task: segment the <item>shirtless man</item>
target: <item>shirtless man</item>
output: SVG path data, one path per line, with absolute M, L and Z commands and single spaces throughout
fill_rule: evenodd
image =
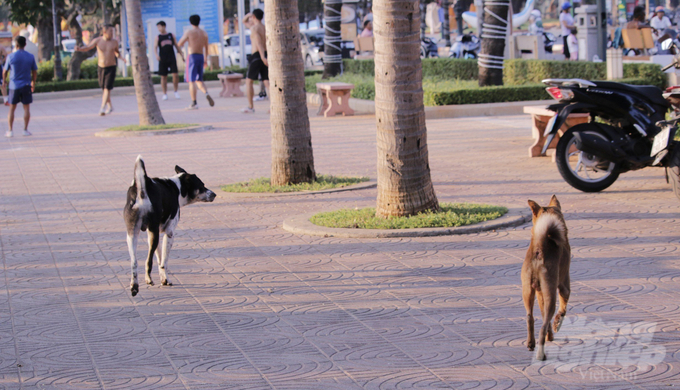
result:
M 207 64 L 204 59 L 208 56 L 208 37 L 206 32 L 199 28 L 200 19 L 200 15 L 191 15 L 189 19 L 192 28 L 186 31 L 177 46 L 181 47 L 188 42 L 188 57 L 187 70 L 185 74 L 185 81 L 189 83 L 189 87 L 192 103 L 187 109 L 198 109 L 197 102 L 197 87 L 205 94 L 210 106 L 214 106 L 214 101 L 208 92 L 203 80 L 203 69 Z
M 98 72 L 99 84 L 103 91 L 102 104 L 99 113 L 102 116 L 109 114 L 113 111 L 110 95 L 112 88 L 113 90 L 117 69 L 117 59 L 119 58 L 126 64 L 125 58 L 120 55 L 118 41 L 113 38 L 113 26 L 109 25 L 104 25 L 103 36 L 93 39 L 88 46 L 80 47 L 76 47 L 74 51 L 87 51 L 91 50 L 95 47 L 97 48 L 98 64 Z
M 255 9 L 248 21 L 250 25 L 251 35 L 251 42 L 252 54 L 248 66 L 246 81 L 246 89 L 248 101 L 248 106 L 241 111 L 244 113 L 254 113 L 253 97 L 254 97 L 253 81 L 258 80 L 259 75 L 263 81 L 265 88 L 269 90 L 268 67 L 268 62 L 266 58 L 266 36 L 265 27 L 262 23 L 264 12 L 260 9 Z

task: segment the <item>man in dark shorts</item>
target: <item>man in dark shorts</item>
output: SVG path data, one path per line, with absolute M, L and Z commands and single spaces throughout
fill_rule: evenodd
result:
M 26 38 L 22 36 L 18 36 L 15 41 L 17 50 L 8 56 L 3 71 L 3 79 L 7 79 L 10 75 L 10 90 L 9 94 L 10 106 L 8 117 L 9 129 L 6 133 L 6 137 L 13 137 L 13 128 L 14 116 L 17 105 L 21 103 L 24 109 L 24 127 L 23 136 L 29 136 L 32 134 L 27 130 L 30 119 L 30 105 L 33 101 L 32 96 L 37 78 L 37 67 L 34 56 L 24 50 L 26 45 Z
M 259 79 L 260 77 L 266 89 L 269 89 L 268 64 L 266 57 L 266 34 L 265 27 L 261 22 L 265 13 L 260 9 L 255 9 L 252 13 L 250 20 L 252 24 L 250 28 L 251 32 L 251 42 L 252 54 L 249 61 L 246 79 L 246 89 L 248 101 L 248 106 L 241 111 L 244 113 L 255 113 L 253 99 L 254 95 L 253 82 Z
M 76 47 L 74 51 L 88 51 L 96 47 L 97 49 L 98 68 L 99 84 L 103 91 L 102 100 L 102 104 L 100 108 L 99 115 L 103 116 L 109 114 L 114 110 L 111 102 L 110 93 L 114 86 L 117 69 L 117 62 L 119 58 L 125 64 L 126 62 L 124 57 L 120 55 L 118 41 L 113 38 L 113 27 L 110 25 L 105 25 L 103 31 L 103 36 L 93 39 L 90 44 L 84 47 Z
M 172 74 L 173 78 L 174 94 L 176 99 L 180 98 L 178 91 L 178 82 L 179 84 L 177 63 L 175 55 L 175 48 L 177 49 L 177 53 L 184 59 L 181 48 L 178 44 L 173 34 L 166 31 L 166 23 L 160 20 L 157 24 L 159 34 L 156 39 L 154 47 L 154 53 L 156 53 L 156 60 L 159 62 L 158 73 L 161 78 L 161 82 L 163 93 L 162 100 L 167 100 L 167 84 L 168 74 Z

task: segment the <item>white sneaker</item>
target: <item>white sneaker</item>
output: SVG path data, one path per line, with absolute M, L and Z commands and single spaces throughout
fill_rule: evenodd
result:
M 176 99 L 180 99 L 180 94 L 178 92 L 174 92 L 174 95 Z
M 198 108 L 197 104 L 193 104 L 193 103 L 189 106 L 185 108 L 188 110 L 194 110 L 198 109 Z
M 162 100 L 168 100 L 168 98 L 167 94 L 165 94 L 162 96 Z
M 241 110 L 242 113 L 255 113 L 255 112 L 254 108 L 252 108 L 246 107 Z
M 105 109 L 102 107 L 99 112 L 100 117 L 101 116 L 104 116 L 105 114 Z
M 266 96 L 256 96 L 254 99 L 254 101 L 263 101 L 268 99 L 268 97 Z
M 9 130 L 5 133 L 5 137 L 9 138 L 13 137 L 13 132 L 10 130 Z
M 23 132 L 23 136 L 30 136 L 33 134 L 28 131 L 29 130 L 24 130 Z
M 112 111 L 113 113 L 113 107 L 109 105 L 106 109 L 105 111 L 105 115 L 106 113 L 107 115 L 111 113 Z

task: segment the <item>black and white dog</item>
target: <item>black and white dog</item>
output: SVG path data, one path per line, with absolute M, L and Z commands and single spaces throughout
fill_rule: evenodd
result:
M 134 169 L 134 179 L 127 193 L 127 200 L 124 210 L 124 218 L 127 229 L 127 241 L 131 262 L 131 293 L 134 297 L 139 291 L 137 275 L 137 267 L 136 250 L 139 232 L 146 230 L 148 235 L 149 249 L 146 261 L 146 284 L 154 285 L 150 275 L 152 268 L 152 260 L 155 252 L 159 268 L 159 274 L 162 285 L 172 285 L 167 276 L 168 258 L 169 252 L 172 246 L 174 231 L 180 219 L 180 207 L 197 202 L 212 202 L 216 196 L 214 192 L 206 188 L 204 184 L 196 175 L 188 173 L 179 166 L 175 166 L 176 175 L 168 178 L 149 178 L 146 173 L 145 166 L 141 156 L 137 157 Z M 159 246 L 160 234 L 164 234 L 162 250 Z

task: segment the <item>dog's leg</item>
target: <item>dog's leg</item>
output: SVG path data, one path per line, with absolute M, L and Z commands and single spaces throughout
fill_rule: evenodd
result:
M 545 313 L 546 307 L 545 309 L 544 303 L 543 296 L 541 292 L 538 292 L 537 297 L 537 299 L 539 307 L 541 314 Z M 553 341 L 553 334 L 551 328 L 549 328 L 546 337 L 546 341 Z
M 139 288 L 138 284 L 137 271 L 136 246 L 137 246 L 138 240 L 139 231 L 135 229 L 127 234 L 127 241 L 129 253 L 131 260 L 131 280 L 130 287 L 131 295 L 134 296 L 138 293 Z
M 543 308 L 542 315 L 543 323 L 539 334 L 538 347 L 536 359 L 541 361 L 546 360 L 545 350 L 544 347 L 548 333 L 550 330 L 550 323 L 555 311 L 556 299 L 556 288 L 555 288 L 547 283 L 543 283 L 544 287 L 541 292 L 543 296 Z
M 147 232 L 148 236 L 149 250 L 146 262 L 146 268 L 145 266 L 146 276 L 145 274 L 146 283 L 153 286 L 153 282 L 151 278 L 151 274 L 153 261 L 153 257 L 158 247 L 159 241 L 159 231 L 153 231 L 150 227 Z
M 529 285 L 525 285 L 523 282 L 523 299 L 527 315 L 526 321 L 527 323 L 527 348 L 531 351 L 533 351 L 535 347 L 534 323 L 533 310 L 535 294 L 535 290 Z
M 554 326 L 554 332 L 558 332 L 560 329 L 567 311 L 567 304 L 569 299 L 570 293 L 570 283 L 568 275 L 564 282 L 558 286 L 559 294 L 559 299 L 560 305 L 559 310 L 554 319 L 553 328 Z
M 173 239 L 174 233 L 172 232 L 166 232 L 163 241 L 161 262 L 159 266 L 159 273 L 161 280 L 162 285 L 166 285 L 171 286 L 172 284 L 169 279 L 167 275 L 168 269 L 168 260 L 169 252 L 172 246 L 174 238 Z

